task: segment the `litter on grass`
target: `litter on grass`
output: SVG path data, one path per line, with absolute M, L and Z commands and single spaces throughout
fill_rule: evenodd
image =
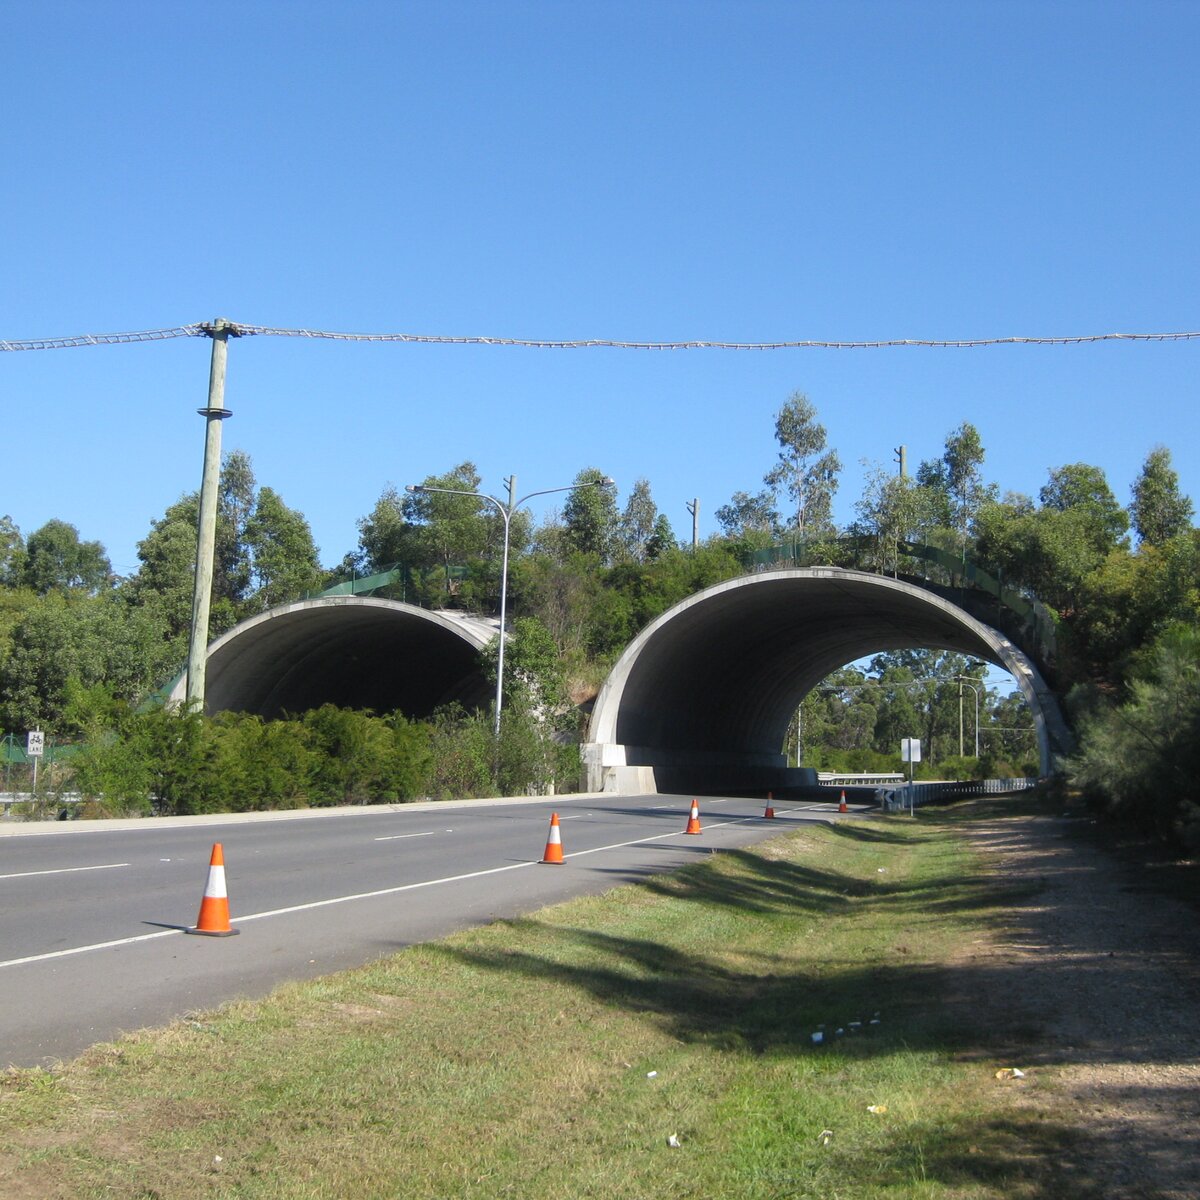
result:
M 887 1112 L 889 1107 L 885 1104 L 875 1104 L 866 1107 L 868 1112 L 879 1115 Z
M 824 1129 L 819 1134 L 817 1140 L 822 1145 L 828 1145 L 833 1135 L 833 1131 L 829 1129 Z
M 680 1148 L 681 1142 L 675 1133 L 669 1135 L 667 1139 L 667 1145 L 671 1148 Z
M 1018 1068 L 1003 1068 L 995 1071 L 995 1077 L 1000 1080 L 1009 1079 L 1021 1079 L 1026 1077 L 1026 1073 Z

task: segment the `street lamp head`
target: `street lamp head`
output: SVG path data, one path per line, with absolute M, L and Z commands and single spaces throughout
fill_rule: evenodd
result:
M 597 482 L 597 485 L 603 487 L 615 487 L 616 485 L 615 481 L 611 476 L 607 476 Z
M 406 485 L 405 490 L 408 493 L 417 493 L 423 491 L 424 489 L 422 485 Z

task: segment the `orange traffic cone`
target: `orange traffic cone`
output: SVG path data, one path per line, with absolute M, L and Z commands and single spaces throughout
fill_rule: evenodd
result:
M 770 790 L 768 794 L 766 806 L 764 813 L 764 819 L 775 819 L 775 812 L 773 806 L 773 794 Z
M 687 834 L 700 834 L 702 831 L 699 818 L 698 803 L 696 799 L 693 799 L 689 817 L 684 833 Z
M 561 841 L 559 818 L 557 813 L 552 813 L 548 837 L 542 862 L 552 864 L 562 864 L 564 859 Z
M 848 808 L 846 800 L 845 791 L 842 789 L 838 811 L 840 813 L 844 813 L 848 812 Z
M 196 925 L 188 933 L 212 936 L 230 936 L 241 932 L 231 927 L 226 886 L 222 844 L 218 843 L 213 846 L 207 880 Z

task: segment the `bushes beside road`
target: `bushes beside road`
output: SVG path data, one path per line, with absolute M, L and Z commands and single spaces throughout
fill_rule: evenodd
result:
M 548 791 L 557 780 L 564 791 L 577 786 L 576 748 L 560 746 L 521 714 L 505 714 L 498 753 L 493 743 L 491 717 L 452 707 L 438 711 L 429 721 L 410 720 L 398 713 L 381 715 L 327 705 L 298 717 L 266 721 L 254 715 L 223 713 L 213 718 L 161 709 L 143 713 L 111 711 L 90 729 L 87 742 L 74 757 L 59 789 L 82 795 L 81 816 L 177 815 L 267 810 L 360 803 L 398 802 Z

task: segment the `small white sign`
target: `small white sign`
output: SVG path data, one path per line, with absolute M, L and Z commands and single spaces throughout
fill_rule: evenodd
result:
M 27 742 L 26 753 L 28 757 L 42 757 L 44 753 L 44 738 L 45 736 L 43 731 L 30 731 L 27 735 Z
M 901 743 L 901 751 L 902 761 L 916 763 L 921 761 L 921 743 L 920 739 L 912 738 L 904 738 Z

